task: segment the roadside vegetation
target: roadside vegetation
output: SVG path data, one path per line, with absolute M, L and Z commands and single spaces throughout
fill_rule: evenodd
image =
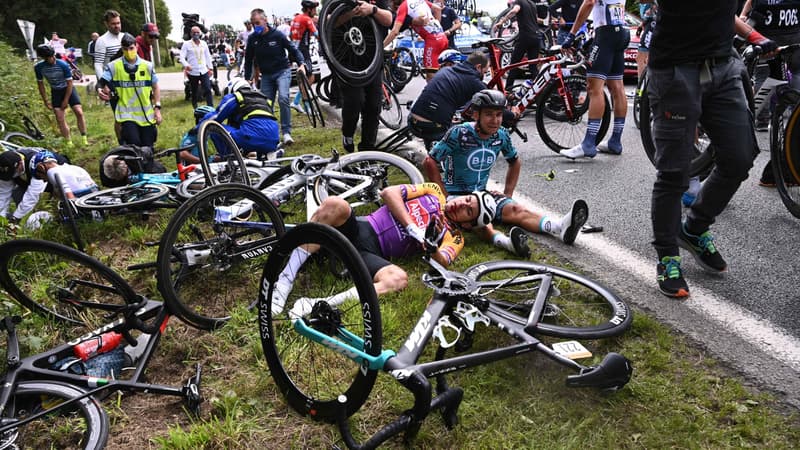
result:
M 535 353 L 451 375 L 449 384 L 465 389 L 458 427 L 447 432 L 439 415 L 433 413 L 423 425 L 413 447 L 454 449 L 521 448 L 795 448 L 800 440 L 800 423 L 796 410 L 789 410 L 775 396 L 759 391 L 676 332 L 661 325 L 645 313 L 637 310 L 632 329 L 620 338 L 582 343 L 599 358 L 610 350 L 622 353 L 634 363 L 634 377 L 624 389 L 614 393 L 566 388 L 564 381 L 569 372 Z M 173 319 L 147 374 L 152 382 L 179 385 L 192 374 L 195 363 L 203 365 L 203 392 L 206 400 L 200 418 L 188 417 L 176 399 L 145 395 L 108 399 L 103 403 L 112 418 L 110 448 L 329 448 L 339 440 L 337 428 L 298 416 L 288 408 L 272 381 L 263 356 L 254 314 L 242 308 L 228 325 L 213 333 L 194 330 Z M 150 217 L 119 215 L 100 223 L 83 223 L 89 253 L 116 269 L 140 292 L 159 300 L 152 269 L 131 272 L 125 269 L 130 264 L 155 260 L 156 248 L 147 243 L 158 241 L 171 211 L 165 209 Z M 386 348 L 397 348 L 413 326 L 431 294 L 419 279 L 426 266 L 416 259 L 399 262 L 410 271 L 409 289 L 381 299 Z M 389 377 L 381 374 L 369 402 L 352 419 L 352 427 L 362 440 L 411 406 L 411 396 Z M 99 157 L 114 146 L 112 112 L 80 88 L 89 126 L 90 147 L 73 149 L 69 156 L 97 177 Z M 30 63 L 9 55 L 0 78 L 0 98 L 26 96 L 31 107 L 28 112 L 50 137 L 57 135 L 50 113 L 41 106 Z M 24 356 L 71 336 L 68 330 L 23 310 L 4 293 L 0 293 L 0 315 L 19 314 L 25 318 L 20 330 Z M 181 136 L 193 123 L 191 107 L 179 93 L 169 93 L 164 100 L 164 123 L 159 130 L 159 147 L 177 146 Z M 297 116 L 292 153 L 326 153 L 340 144 L 335 122 L 326 129 L 311 129 L 304 118 Z M 482 261 L 507 258 L 506 254 L 467 235 L 468 245 L 455 267 L 465 268 Z M 68 242 L 69 234 L 53 223 L 36 232 L 19 234 Z M 534 237 L 532 259 L 570 268 L 569 262 L 558 259 L 537 245 Z M 0 116 L 13 127 L 15 113 L 5 100 L 0 106 Z M 486 333 L 474 345 L 489 346 L 499 335 Z M 45 195 L 39 207 L 53 209 L 54 202 Z M 49 139 L 44 145 L 63 150 L 59 139 Z M 400 438 L 389 442 L 386 448 L 403 448 Z M 8 46 L 0 42 L 0 52 L 10 55 Z M 14 238 L 0 230 L 0 241 Z M 163 161 L 170 168 L 174 161 Z

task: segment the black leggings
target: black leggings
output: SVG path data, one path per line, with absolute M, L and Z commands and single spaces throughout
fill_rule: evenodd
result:
M 532 60 L 538 57 L 540 49 L 540 45 L 539 32 L 534 36 L 525 36 L 519 35 L 519 39 L 516 44 L 512 53 L 510 63 L 513 64 L 522 60 L 523 56 L 527 56 L 527 60 Z M 521 69 L 512 69 L 509 73 L 506 84 L 506 90 L 510 92 L 516 79 L 520 77 L 524 76 Z M 528 67 L 532 77 L 537 73 L 536 65 L 531 63 Z
M 338 79 L 340 90 L 340 102 L 342 106 L 342 135 L 346 137 L 354 137 L 359 117 L 361 118 L 361 140 L 358 146 L 359 151 L 375 150 L 382 97 L 382 79 L 380 71 L 373 81 L 362 87 L 354 87 Z

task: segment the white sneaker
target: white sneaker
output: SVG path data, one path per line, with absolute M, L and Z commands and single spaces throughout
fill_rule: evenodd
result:
M 289 146 L 293 144 L 295 142 L 294 141 L 289 133 L 284 133 L 283 136 L 283 145 L 285 146 Z
M 562 217 L 560 238 L 564 243 L 569 245 L 573 244 L 580 229 L 586 222 L 588 218 L 588 206 L 585 201 L 579 199 L 573 203 L 571 211 Z
M 316 298 L 314 299 L 303 297 L 297 300 L 292 308 L 289 312 L 289 317 L 291 320 L 298 319 L 311 313 L 314 305 L 318 301 L 323 299 Z
M 585 157 L 592 158 L 596 155 L 596 149 L 594 153 L 586 153 L 580 144 L 570 149 L 560 151 L 559 154 L 568 158 L 572 159 L 576 159 Z
M 306 114 L 306 112 L 302 105 L 299 103 L 293 103 L 290 105 L 292 109 L 293 109 L 301 114 Z
M 610 141 L 606 140 L 597 145 L 597 151 L 601 153 L 603 153 L 615 155 L 619 155 L 622 153 L 622 149 L 617 150 L 609 147 L 609 142 Z

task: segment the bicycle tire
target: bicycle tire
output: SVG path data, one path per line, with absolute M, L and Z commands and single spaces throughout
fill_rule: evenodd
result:
M 139 303 L 139 298 L 127 282 L 114 271 L 93 257 L 67 246 L 49 241 L 29 239 L 16 239 L 0 245 L 0 284 L 11 297 L 28 309 L 46 317 L 75 325 L 83 324 L 89 329 L 94 329 L 107 323 L 109 314 L 122 309 L 127 305 Z
M 321 99 L 327 103 L 330 103 L 330 85 L 332 82 L 332 75 L 330 74 L 322 78 L 316 83 L 315 87 L 315 91 L 317 98 Z
M 414 137 L 410 130 L 409 126 L 405 126 L 387 136 L 376 145 L 376 149 L 381 152 L 392 154 L 396 153 L 407 143 L 411 141 Z
M 199 329 L 210 330 L 222 326 L 230 317 L 231 312 L 241 306 L 254 307 L 257 298 L 258 280 L 261 267 L 274 242 L 284 234 L 284 224 L 280 213 L 262 193 L 249 186 L 231 183 L 209 187 L 179 207 L 169 222 L 160 242 L 157 257 L 157 285 L 169 309 L 183 321 Z M 215 223 L 215 216 L 223 207 L 244 207 L 244 211 L 227 223 Z M 248 228 L 248 222 L 270 223 L 271 227 L 262 229 Z
M 75 204 L 80 208 L 90 210 L 114 210 L 146 206 L 170 193 L 170 189 L 167 185 L 152 183 L 140 184 L 117 187 L 94 192 L 76 199 Z
M 588 125 L 589 98 L 586 89 L 586 78 L 579 75 L 571 75 L 564 78 L 564 86 L 568 87 L 569 94 L 573 97 L 574 109 L 573 115 L 570 119 L 566 114 L 564 99 L 560 93 L 561 85 L 557 79 L 547 84 L 540 94 L 536 104 L 536 125 L 539 136 L 549 149 L 557 153 L 562 150 L 571 148 L 581 143 L 585 136 Z M 607 94 L 604 94 L 605 102 L 603 115 L 595 143 L 599 145 L 608 130 L 611 120 L 611 102 Z M 582 103 L 579 98 L 585 98 Z
M 800 218 L 800 109 L 795 105 L 790 105 L 791 111 L 787 119 L 784 113 L 787 106 L 779 102 L 778 107 L 773 113 L 771 131 L 776 135 L 775 142 L 771 143 L 771 162 L 777 190 L 784 205 L 794 217 Z
M 175 186 L 175 193 L 180 200 L 185 201 L 190 199 L 207 187 L 205 177 L 201 172 L 189 177 Z M 247 171 L 251 186 L 259 188 L 269 175 L 266 171 L 260 168 L 252 167 L 247 166 Z
M 352 17 L 345 21 L 338 23 L 343 16 L 349 15 L 356 3 L 351 0 L 333 0 L 324 4 L 319 14 L 320 22 L 320 41 L 323 52 L 332 71 L 349 84 L 355 87 L 364 86 L 371 82 L 383 65 L 383 57 L 382 32 L 372 16 L 362 17 Z
M 337 398 L 343 394 L 348 398 L 344 406 L 348 416 L 356 412 L 369 396 L 378 371 L 362 367 L 340 353 L 317 344 L 297 334 L 286 311 L 276 312 L 272 308 L 273 286 L 286 265 L 293 250 L 304 244 L 318 244 L 327 250 L 328 258 L 337 258 L 348 274 L 343 278 L 331 273 L 329 264 L 313 264 L 313 258 L 303 265 L 293 283 L 291 292 L 287 295 L 288 304 L 301 297 L 313 298 L 330 295 L 355 287 L 359 298 L 347 300 L 336 308 L 341 312 L 341 323 L 346 324 L 348 331 L 362 340 L 364 344 L 360 350 L 377 357 L 382 350 L 382 330 L 379 306 L 371 278 L 362 259 L 351 242 L 332 227 L 317 223 L 303 223 L 289 231 L 280 241 L 268 259 L 259 285 L 264 287 L 259 294 L 259 322 L 262 347 L 271 375 L 290 407 L 302 415 L 307 415 L 316 420 L 334 422 L 340 407 Z
M 364 215 L 374 211 L 381 202 L 380 191 L 389 186 L 401 184 L 418 184 L 424 182 L 424 178 L 421 172 L 409 161 L 399 156 L 378 151 L 365 151 L 344 155 L 335 163 L 331 163 L 325 170 L 371 176 L 373 181 L 368 187 L 348 196 L 342 197 L 356 210 L 358 215 Z M 359 181 L 323 174 L 315 180 L 313 190 L 314 200 L 318 206 L 329 196 L 342 196 Z
M 715 148 L 708 137 L 702 129 L 701 124 L 698 124 L 698 135 L 694 147 L 694 153 L 689 166 L 689 176 L 693 177 L 697 176 L 704 179 L 713 167 Z M 643 148 L 650 162 L 655 166 L 655 158 L 656 150 L 654 138 L 652 131 L 653 120 L 649 97 L 647 91 L 647 85 L 646 81 L 641 90 L 640 100 L 639 121 L 639 130 Z
M 646 83 L 647 71 L 646 66 L 641 75 L 638 79 L 636 89 L 634 94 L 633 103 L 633 115 L 634 123 L 637 129 L 641 129 L 641 99 L 644 91 L 643 90 Z
M 500 37 L 505 38 L 511 38 L 515 36 L 520 32 L 516 15 L 509 20 L 501 22 L 501 19 L 505 17 L 511 10 L 513 6 L 507 8 L 500 12 L 492 22 L 490 30 L 490 38 L 496 38 Z
M 67 224 L 73 239 L 73 241 L 77 248 L 82 251 L 85 249 L 85 243 L 83 239 L 77 222 L 78 218 L 78 214 L 71 201 L 66 195 L 62 187 L 61 179 L 59 174 L 54 174 L 54 181 L 57 188 L 53 189 L 58 192 L 60 200 L 58 204 L 58 209 L 61 220 Z
M 23 114 L 22 119 L 23 125 L 26 131 L 26 134 L 33 137 L 37 140 L 41 140 L 45 138 L 44 134 L 43 134 L 39 128 L 32 119 L 24 115 Z
M 549 336 L 582 339 L 598 339 L 620 335 L 629 328 L 632 322 L 632 312 L 627 304 L 608 288 L 579 274 L 561 268 L 525 261 L 506 260 L 481 263 L 471 267 L 463 273 L 480 283 L 481 290 L 488 290 L 489 301 L 501 315 L 522 325 L 526 324 L 544 274 L 551 274 L 553 288 L 547 297 L 542 322 L 533 325 L 531 331 Z
M 378 118 L 381 123 L 388 128 L 394 130 L 401 128 L 403 120 L 403 111 L 395 93 L 389 84 L 383 81 L 383 94 L 381 104 L 381 111 Z
M 415 57 L 412 51 L 406 47 L 401 46 L 393 49 L 387 65 L 387 69 L 388 79 L 392 88 L 396 93 L 401 91 L 413 78 L 419 72 L 419 68 Z
M 80 448 L 86 450 L 102 450 L 107 443 L 109 432 L 109 418 L 95 398 L 90 396 L 77 401 L 73 405 L 63 408 L 63 412 L 48 414 L 0 436 L 0 445 L 4 448 Z M 54 381 L 25 381 L 17 384 L 9 401 L 9 407 L 0 420 L 4 425 L 25 417 L 54 407 L 63 402 L 84 394 L 83 390 L 65 383 Z M 58 431 L 57 437 L 53 433 L 54 429 Z
M 4 135 L 3 140 L 14 144 L 23 145 L 34 143 L 37 139 L 27 134 L 20 132 L 10 132 Z
M 308 116 L 313 128 L 317 128 L 317 123 L 319 123 L 321 127 L 325 127 L 324 117 L 323 116 L 315 95 L 308 80 L 307 76 L 303 73 L 297 72 L 298 83 L 301 90 L 301 95 L 304 90 L 306 94 L 303 97 L 307 116 Z
M 205 179 L 208 186 L 231 182 L 249 185 L 250 181 L 246 170 L 243 170 L 246 166 L 239 148 L 228 131 L 219 123 L 211 120 L 202 123 L 198 131 L 198 145 L 200 153 L 199 157 Z M 211 157 L 219 157 L 226 163 L 223 169 L 212 168 L 210 161 Z M 210 138 L 214 135 L 218 135 L 222 142 L 215 142 Z

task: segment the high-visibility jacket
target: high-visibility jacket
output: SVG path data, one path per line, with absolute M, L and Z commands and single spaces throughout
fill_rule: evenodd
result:
M 155 111 L 151 101 L 152 87 L 151 70 L 148 61 L 141 60 L 134 72 L 128 72 L 124 67 L 124 57 L 113 61 L 109 65 L 112 77 L 112 86 L 118 96 L 118 102 L 115 109 L 115 118 L 117 122 L 132 121 L 143 127 L 156 124 Z

